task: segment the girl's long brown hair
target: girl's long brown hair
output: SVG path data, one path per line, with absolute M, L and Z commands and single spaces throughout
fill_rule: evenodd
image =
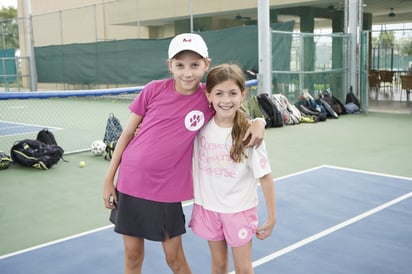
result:
M 228 80 L 232 80 L 238 86 L 242 93 L 246 93 L 245 79 L 244 74 L 242 70 L 238 65 L 232 64 L 221 64 L 211 69 L 207 76 L 206 83 L 206 91 L 210 94 L 214 87 L 218 84 Z M 231 158 L 236 162 L 240 162 L 246 158 L 247 156 L 244 151 L 245 150 L 245 146 L 249 141 L 249 139 L 243 142 L 242 140 L 246 132 L 250 125 L 249 120 L 246 114 L 239 109 L 238 109 L 235 114 L 231 135 L 233 142 L 230 153 Z

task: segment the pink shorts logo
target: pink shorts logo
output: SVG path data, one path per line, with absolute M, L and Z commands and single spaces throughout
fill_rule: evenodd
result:
M 242 240 L 246 238 L 248 236 L 248 232 L 246 228 L 243 228 L 239 230 L 238 235 L 239 239 L 243 239 Z

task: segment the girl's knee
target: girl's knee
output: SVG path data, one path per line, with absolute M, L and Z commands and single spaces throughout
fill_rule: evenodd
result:
M 170 268 L 173 272 L 174 273 L 191 273 L 190 268 L 184 255 L 184 253 L 176 251 L 177 252 L 169 252 L 165 254 L 166 260 L 166 262 Z
M 215 264 L 213 265 L 212 266 L 212 273 L 220 273 L 224 274 L 228 273 L 229 269 L 229 265 L 227 264 Z
M 126 268 L 132 269 L 141 268 L 144 258 L 144 254 L 145 253 L 134 250 L 126 250 L 124 259 L 125 261 L 125 265 L 128 267 Z
M 169 253 L 165 254 L 167 264 L 172 268 L 179 267 L 177 266 L 181 265 L 185 263 L 185 258 L 181 256 L 179 256 L 178 252 L 174 253 Z
M 228 273 L 229 267 L 229 262 L 227 259 L 223 258 L 214 258 L 212 262 L 212 273 Z

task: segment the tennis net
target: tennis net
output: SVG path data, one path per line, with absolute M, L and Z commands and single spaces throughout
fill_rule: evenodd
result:
M 143 88 L 143 86 L 136 87 L 110 89 L 88 90 L 33 92 L 0 92 L 0 107 L 1 111 L 0 122 L 0 150 L 8 152 L 15 141 L 26 139 L 35 139 L 39 130 L 47 128 L 53 132 L 59 145 L 63 147 L 66 154 L 90 150 L 90 144 L 96 140 L 103 140 L 107 119 L 112 112 L 119 119 L 124 127 L 130 115 L 128 107 L 131 102 Z M 246 81 L 250 93 L 256 93 L 257 80 Z

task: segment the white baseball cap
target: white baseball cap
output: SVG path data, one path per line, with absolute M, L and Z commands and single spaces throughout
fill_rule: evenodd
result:
M 191 33 L 184 33 L 176 36 L 172 39 L 169 45 L 169 48 L 168 53 L 169 59 L 171 59 L 177 54 L 182 51 L 189 50 L 195 52 L 204 58 L 208 58 L 208 49 L 206 44 L 202 37 L 200 35 Z

